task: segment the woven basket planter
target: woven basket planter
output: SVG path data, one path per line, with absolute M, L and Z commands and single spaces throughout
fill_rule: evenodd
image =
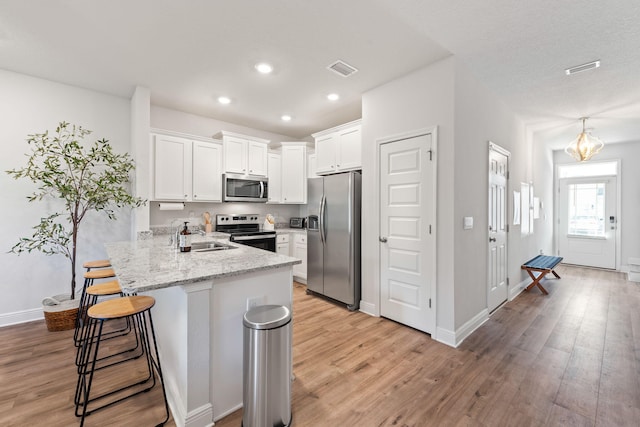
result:
M 69 330 L 75 328 L 76 320 L 78 313 L 78 300 L 71 300 L 68 295 L 57 295 L 50 298 L 45 298 L 43 301 L 43 310 L 47 328 L 50 332 Z

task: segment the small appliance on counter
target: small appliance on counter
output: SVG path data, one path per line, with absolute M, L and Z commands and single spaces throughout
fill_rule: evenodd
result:
M 292 228 L 298 229 L 302 229 L 306 228 L 306 218 L 302 217 L 291 217 L 289 223 L 289 227 Z

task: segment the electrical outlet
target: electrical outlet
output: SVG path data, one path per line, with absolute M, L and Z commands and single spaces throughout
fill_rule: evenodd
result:
M 255 297 L 247 298 L 246 302 L 247 306 L 246 307 L 247 311 L 255 307 L 263 304 L 263 300 L 264 298 L 265 297 L 261 296 L 259 297 Z

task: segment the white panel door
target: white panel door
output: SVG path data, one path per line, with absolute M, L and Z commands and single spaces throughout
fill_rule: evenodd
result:
M 488 252 L 488 300 L 487 305 L 490 312 L 494 310 L 508 298 L 507 273 L 507 193 L 508 167 L 508 152 L 491 143 L 489 151 L 489 190 L 488 201 L 489 208 L 488 217 L 489 221 L 488 228 L 489 243 Z
M 609 177 L 579 178 L 561 179 L 559 183 L 558 252 L 564 263 L 611 269 L 616 269 L 616 231 L 617 223 L 616 206 L 617 180 L 615 176 Z
M 432 134 L 426 134 L 382 144 L 380 148 L 380 207 L 381 221 L 380 240 L 381 270 L 380 274 L 381 288 L 381 315 L 428 333 L 434 331 L 435 317 L 435 305 L 432 306 L 432 291 L 435 266 L 435 193 L 434 189 L 435 169 L 432 159 Z

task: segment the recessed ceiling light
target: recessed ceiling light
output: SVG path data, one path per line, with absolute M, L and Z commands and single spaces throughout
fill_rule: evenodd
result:
M 218 96 L 218 102 L 221 104 L 226 105 L 231 103 L 231 99 L 228 97 L 224 96 L 220 96 L 219 98 Z
M 281 116 L 281 120 L 282 120 L 287 122 L 292 120 L 292 117 L 290 115 L 286 115 L 286 114 Z
M 335 93 L 332 93 L 327 95 L 328 100 L 333 101 L 337 101 L 340 97 L 339 95 Z
M 266 63 L 259 63 L 255 65 L 255 69 L 259 72 L 263 74 L 268 74 L 272 72 L 273 71 L 273 67 L 270 64 Z

